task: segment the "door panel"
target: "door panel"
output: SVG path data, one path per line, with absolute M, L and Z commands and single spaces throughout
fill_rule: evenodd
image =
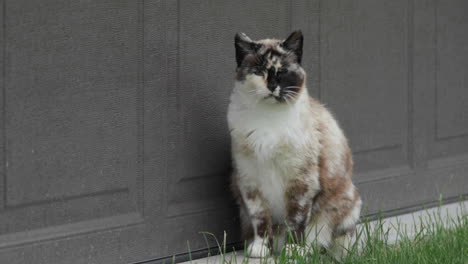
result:
M 435 7 L 436 11 L 435 24 L 435 45 L 434 49 L 435 63 L 435 95 L 434 106 L 435 119 L 432 155 L 435 158 L 445 158 L 455 155 L 467 155 L 468 149 L 468 49 L 468 39 L 465 33 L 468 26 L 468 18 L 465 16 L 468 9 L 464 1 L 451 1 L 449 2 L 437 2 Z
M 5 0 L 2 4 L 3 37 L 2 46 L 3 53 L 2 112 L 2 206 L 0 214 L 0 260 L 8 259 L 7 263 L 47 263 L 86 262 L 106 256 L 110 260 L 111 252 L 102 245 L 95 245 L 91 237 L 99 237 L 100 231 L 121 228 L 122 236 L 130 228 L 136 234 L 144 220 L 142 213 L 142 178 L 141 145 L 142 140 L 140 116 L 141 112 L 138 107 L 140 83 L 141 43 L 139 22 L 141 3 L 129 1 L 60 1 L 50 0 L 38 2 Z M 72 245 L 76 246 L 75 258 L 63 257 L 72 251 Z M 19 253 L 25 258 L 16 258 Z M 89 253 L 89 259 L 82 258 Z M 82 252 L 78 249 L 81 242 Z
M 356 162 L 356 170 L 360 172 L 399 167 L 408 170 L 408 80 L 407 39 L 407 1 L 369 1 L 344 2 L 340 1 L 323 1 L 321 7 L 321 91 L 322 99 L 336 115 L 349 138 Z
M 6 48 L 8 52 L 5 86 L 5 137 L 7 149 L 6 192 L 6 207 L 25 207 L 31 204 L 37 205 L 59 200 L 61 201 L 128 191 L 130 180 L 127 175 L 135 174 L 137 169 L 136 96 L 138 44 L 136 40 L 137 4 L 117 3 L 112 1 L 88 4 L 84 10 L 83 3 L 52 1 L 33 3 L 26 1 L 6 1 L 8 11 L 5 20 L 7 31 Z M 121 195 L 116 195 L 114 199 L 119 199 Z M 109 11 L 108 6 L 114 7 Z

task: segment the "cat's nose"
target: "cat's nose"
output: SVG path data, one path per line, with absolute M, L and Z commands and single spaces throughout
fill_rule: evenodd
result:
M 267 87 L 271 92 L 275 92 L 273 91 L 279 86 L 275 83 L 269 83 Z

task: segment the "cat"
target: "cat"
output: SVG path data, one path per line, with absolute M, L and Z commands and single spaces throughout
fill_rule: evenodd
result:
M 306 86 L 306 73 L 301 65 L 303 46 L 303 36 L 301 31 L 293 31 L 286 40 L 268 39 L 254 41 L 243 33 L 236 33 L 235 38 L 235 51 L 237 64 L 235 85 L 231 94 L 227 117 L 230 132 L 233 163 L 233 172 L 231 178 L 231 187 L 239 206 L 243 237 L 248 241 L 247 254 L 251 257 L 264 257 L 273 253 L 273 241 L 277 240 L 281 247 L 287 239 L 286 233 L 292 234 L 285 247 L 290 250 L 303 242 L 307 245 L 315 243 L 331 252 L 338 258 L 344 256 L 355 234 L 356 224 L 359 219 L 362 202 L 357 190 L 351 180 L 353 165 L 352 154 L 343 132 L 330 112 L 316 100 L 309 96 Z

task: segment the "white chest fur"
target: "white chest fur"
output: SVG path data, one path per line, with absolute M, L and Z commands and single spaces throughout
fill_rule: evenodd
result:
M 287 182 L 286 175 L 281 173 L 273 162 L 268 162 L 259 164 L 258 171 L 258 175 L 251 177 L 256 177 L 257 183 L 258 188 L 267 202 L 272 214 L 272 219 L 277 223 L 283 223 L 286 216 L 285 209 L 286 205 L 285 198 L 285 190 Z
M 310 135 L 305 133 L 303 120 L 301 120 L 301 114 L 306 106 L 304 102 L 298 101 L 294 106 L 262 105 L 253 107 L 231 100 L 228 116 L 229 126 L 230 126 L 233 146 L 233 155 L 240 179 L 239 187 L 249 189 L 253 187 L 259 190 L 267 202 L 272 213 L 273 220 L 278 223 L 284 222 L 285 216 L 285 189 L 290 178 L 294 176 L 294 171 L 303 162 L 302 157 Z

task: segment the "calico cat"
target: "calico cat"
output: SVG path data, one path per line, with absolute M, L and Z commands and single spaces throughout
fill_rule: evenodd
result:
M 250 257 L 262 257 L 271 254 L 273 240 L 285 241 L 285 233 L 294 234 L 285 247 L 296 247 L 300 241 L 308 245 L 315 243 L 329 250 L 338 257 L 343 256 L 354 235 L 362 204 L 360 197 L 351 180 L 353 166 L 352 155 L 346 139 L 336 120 L 325 107 L 316 100 L 309 97 L 305 82 L 306 74 L 301 65 L 303 42 L 303 34 L 299 31 L 294 31 L 286 40 L 268 39 L 254 41 L 242 33 L 235 35 L 235 46 L 237 67 L 235 84 L 230 99 L 228 111 L 228 121 L 232 143 L 233 169 L 231 188 L 239 204 L 244 238 L 249 241 L 247 253 Z

